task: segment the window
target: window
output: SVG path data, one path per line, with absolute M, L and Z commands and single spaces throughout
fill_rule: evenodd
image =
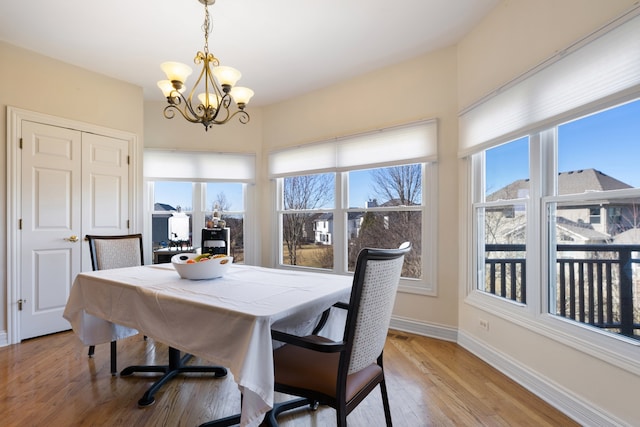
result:
M 192 248 L 192 232 L 193 196 L 193 184 L 189 182 L 158 181 L 153 184 L 153 202 L 152 225 L 153 247 L 154 251 L 161 248 Z
M 226 227 L 230 227 L 230 252 L 236 262 L 245 262 L 247 256 L 244 239 L 247 223 L 255 221 L 249 216 L 251 196 L 255 171 L 255 156 L 244 154 L 226 154 L 202 152 L 185 152 L 154 150 L 145 150 L 144 170 L 149 202 L 146 209 L 149 220 L 145 234 L 151 236 L 150 244 L 157 261 L 159 254 L 184 250 L 195 250 L 201 246 L 201 230 L 211 224 L 214 211 L 217 210 Z
M 348 271 L 354 271 L 358 254 L 361 249 L 367 247 L 396 247 L 405 241 L 410 241 L 414 248 L 405 258 L 402 276 L 408 278 L 421 279 L 422 275 L 421 255 L 422 241 L 422 185 L 423 181 L 422 164 L 409 164 L 390 167 L 354 171 L 344 174 L 349 184 L 346 231 L 348 252 Z
M 365 247 L 395 248 L 405 241 L 411 241 L 413 249 L 405 259 L 401 289 L 422 293 L 435 293 L 435 265 L 433 255 L 435 251 L 435 209 L 437 124 L 434 120 L 419 123 L 270 153 L 269 172 L 277 183 L 277 201 L 278 226 L 281 242 L 277 264 L 291 268 L 319 268 L 341 273 L 353 272 L 359 251 Z
M 634 160 L 640 157 L 640 99 L 573 120 L 531 136 L 531 144 L 524 138 L 485 150 L 475 156 L 475 175 L 480 197 L 474 202 L 478 273 L 475 286 L 479 290 L 526 305 L 527 284 L 526 271 L 533 266 L 546 271 L 540 282 L 548 288 L 540 286 L 535 290 L 538 295 L 548 295 L 546 312 L 552 315 L 627 337 L 640 340 L 640 174 Z M 541 230 L 533 239 L 549 243 L 542 257 L 527 250 L 527 230 Z M 542 206 L 545 216 L 525 215 L 531 203 Z M 538 165 L 539 169 L 529 177 L 524 163 Z M 555 162 L 545 162 L 548 153 L 557 153 Z M 537 200 L 531 200 L 531 194 L 541 194 Z
M 280 179 L 283 205 L 280 214 L 282 218 L 282 247 L 280 263 L 286 265 L 330 269 L 334 268 L 334 245 L 338 242 L 346 242 L 345 251 L 347 255 L 346 271 L 354 271 L 358 253 L 364 247 L 379 247 L 384 248 L 397 247 L 405 241 L 411 241 L 413 249 L 405 258 L 402 277 L 422 280 L 422 264 L 421 260 L 423 231 L 422 222 L 424 207 L 422 200 L 423 172 L 424 164 L 408 164 L 348 172 L 293 176 Z M 347 204 L 335 206 L 335 188 L 348 187 Z M 334 223 L 342 217 L 339 225 Z
M 531 184 L 529 176 L 529 137 L 524 137 L 484 151 L 482 158 L 484 161 L 483 174 L 478 184 L 484 183 L 484 188 L 478 188 L 478 199 L 474 207 L 478 246 L 476 262 L 478 266 L 476 284 L 478 290 L 520 303 L 526 303 L 526 243 L 528 216 L 528 198 Z
M 327 173 L 323 174 L 306 175 L 283 178 L 282 186 L 282 240 L 283 244 L 281 262 L 283 264 L 329 269 L 333 269 L 333 248 L 331 236 L 333 235 L 333 211 L 335 196 L 335 174 Z
M 549 313 L 601 329 L 640 340 L 640 174 L 635 161 L 640 155 L 640 99 L 561 124 L 557 129 L 557 167 L 559 171 L 556 188 L 543 201 L 549 220 L 548 230 L 550 243 L 548 265 L 554 267 L 549 270 Z M 561 237 L 567 234 L 571 235 L 571 241 Z M 608 211 L 614 215 L 603 215 Z
M 244 195 L 244 185 L 240 183 L 207 183 L 203 185 L 194 182 L 170 181 L 151 181 L 147 183 L 153 190 L 152 235 L 154 252 L 163 249 L 170 251 L 193 250 L 201 245 L 201 229 L 207 227 L 213 215 L 213 207 L 217 206 L 221 215 L 220 219 L 224 220 L 230 229 L 230 253 L 234 258 L 234 262 L 244 262 L 244 212 L 241 204 L 239 209 L 233 209 L 233 201 L 242 200 Z M 205 208 L 194 208 L 193 199 L 200 200 L 208 200 Z

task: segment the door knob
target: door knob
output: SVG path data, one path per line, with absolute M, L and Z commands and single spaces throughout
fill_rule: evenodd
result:
M 77 236 L 76 235 L 72 235 L 69 237 L 64 239 L 70 242 L 77 242 L 79 240 Z
M 27 302 L 26 299 L 21 299 L 17 301 L 18 305 L 18 310 L 21 311 L 22 311 L 23 307 L 23 304 Z

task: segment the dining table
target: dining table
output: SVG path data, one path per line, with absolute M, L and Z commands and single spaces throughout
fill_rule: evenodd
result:
M 260 267 L 234 263 L 222 277 L 204 280 L 187 280 L 180 277 L 171 263 L 167 263 L 79 273 L 74 280 L 63 316 L 69 321 L 74 332 L 86 346 L 106 343 L 141 333 L 167 345 L 171 349 L 217 364 L 231 372 L 243 398 L 238 418 L 241 426 L 257 426 L 274 404 L 273 341 L 271 337 L 271 329 L 293 333 L 309 333 L 316 325 L 321 315 L 339 301 L 348 301 L 352 282 L 352 276 L 304 270 Z M 332 338 L 341 338 L 345 319 L 334 314 L 320 334 Z

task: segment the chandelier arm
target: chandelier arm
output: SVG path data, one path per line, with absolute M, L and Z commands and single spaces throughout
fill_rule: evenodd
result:
M 188 121 L 192 123 L 201 123 L 201 120 L 196 118 L 196 119 L 193 118 L 188 115 L 182 110 L 175 105 L 172 104 L 170 105 L 165 106 L 164 110 L 164 114 L 165 118 L 170 119 L 171 119 L 176 116 L 175 115 L 175 111 L 178 111 L 183 118 Z
M 242 110 L 237 110 L 239 111 L 236 111 L 232 114 L 227 114 L 225 118 L 222 120 L 216 120 L 212 122 L 212 124 L 221 125 L 226 123 L 233 119 L 237 115 L 241 124 L 246 124 L 250 121 L 250 117 L 248 113 L 247 112 Z

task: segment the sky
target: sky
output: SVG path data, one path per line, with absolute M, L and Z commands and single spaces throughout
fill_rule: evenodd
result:
M 189 182 L 178 182 L 158 181 L 154 184 L 155 188 L 155 203 L 167 203 L 176 209 L 178 205 L 184 209 L 189 210 L 193 207 L 192 192 L 192 184 Z M 207 198 L 205 204 L 206 210 L 212 210 L 214 203 L 219 193 L 224 193 L 228 203 L 228 210 L 243 211 L 244 207 L 241 183 L 216 183 L 207 183 Z
M 634 187 L 640 187 L 640 99 L 630 103 L 561 125 L 558 129 L 558 172 L 565 172 L 593 168 Z M 525 137 L 513 143 L 496 147 L 487 152 L 487 194 L 492 193 L 518 179 L 530 178 L 526 152 L 528 145 Z

